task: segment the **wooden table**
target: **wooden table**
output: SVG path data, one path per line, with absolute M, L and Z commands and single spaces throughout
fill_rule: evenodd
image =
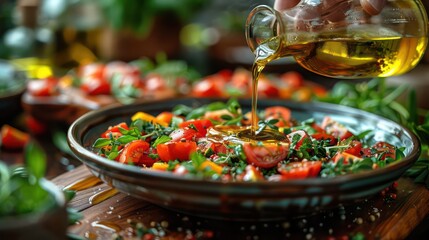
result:
M 333 210 L 321 212 L 311 216 L 301 217 L 272 222 L 230 222 L 200 218 L 170 211 L 142 200 L 131 197 L 123 193 L 116 193 L 97 204 L 91 204 L 89 199 L 93 196 L 110 188 L 106 184 L 99 182 L 95 185 L 78 191 L 74 199 L 70 202 L 70 206 L 81 212 L 84 217 L 79 223 L 70 227 L 69 232 L 90 239 L 112 239 L 112 236 L 119 235 L 126 239 L 130 239 L 136 232 L 135 223 L 141 223 L 149 229 L 156 231 L 167 239 L 223 239 L 348 239 L 355 237 L 363 236 L 367 239 L 404 239 L 408 237 L 419 238 L 425 234 L 417 226 L 429 216 L 429 190 L 422 185 L 415 185 L 411 179 L 402 178 L 397 181 L 397 187 L 390 189 L 382 194 L 354 205 L 346 206 L 340 206 Z M 84 165 L 52 179 L 61 189 L 92 175 Z

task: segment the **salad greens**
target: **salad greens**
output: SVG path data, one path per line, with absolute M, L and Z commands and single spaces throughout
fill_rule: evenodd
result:
M 355 84 L 348 82 L 339 82 L 335 85 L 328 96 L 316 99 L 319 101 L 344 105 L 357 108 L 380 115 L 399 123 L 413 131 L 417 136 L 421 142 L 422 154 L 415 164 L 405 172 L 404 176 L 415 178 L 415 182 L 424 183 L 429 189 L 429 112 L 428 112 L 417 107 L 415 91 L 406 86 L 405 84 L 398 87 L 391 86 L 387 86 L 385 78 L 376 78 L 369 81 Z M 405 103 L 401 99 L 408 92 L 408 98 Z

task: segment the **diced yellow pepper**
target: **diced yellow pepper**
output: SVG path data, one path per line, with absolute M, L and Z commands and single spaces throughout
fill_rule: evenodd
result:
M 203 169 L 208 168 L 212 170 L 218 174 L 220 175 L 222 173 L 223 169 L 223 167 L 211 161 L 207 160 L 205 161 L 200 165 L 200 169 Z
M 169 124 L 163 121 L 160 121 L 153 116 L 153 115 L 143 112 L 138 112 L 134 114 L 131 119 L 134 121 L 138 119 L 140 119 L 144 121 L 152 122 L 152 123 L 161 125 L 162 126 L 167 127 L 168 125 Z
M 169 163 L 160 162 L 156 162 L 152 165 L 152 169 L 155 170 L 166 171 L 169 165 L 167 164 Z

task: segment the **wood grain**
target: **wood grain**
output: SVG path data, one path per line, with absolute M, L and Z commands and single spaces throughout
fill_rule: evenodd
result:
M 160 225 L 165 225 L 168 232 L 171 236 L 183 236 L 190 233 L 212 232 L 214 239 L 252 239 L 256 238 L 263 239 L 267 238 L 274 239 L 286 238 L 295 239 L 317 239 L 331 237 L 335 238 L 352 237 L 358 234 L 363 235 L 367 239 L 405 239 L 429 213 L 429 190 L 422 185 L 415 185 L 411 179 L 403 178 L 398 180 L 398 188 L 389 189 L 386 193 L 349 206 L 340 206 L 333 210 L 316 213 L 311 216 L 299 217 L 282 221 L 268 222 L 229 222 L 200 218 L 170 211 L 142 200 L 134 198 L 123 193 L 119 193 L 96 205 L 91 205 L 88 199 L 95 194 L 109 188 L 105 183 L 77 192 L 76 197 L 70 202 L 70 206 L 80 211 L 84 216 L 80 223 L 70 227 L 69 232 L 91 239 L 99 239 L 112 238 L 112 234 L 119 234 L 125 239 L 130 238 L 133 233 L 130 222 L 140 222 L 147 226 L 156 227 Z M 85 166 L 81 166 L 52 180 L 59 186 L 63 187 L 92 175 Z M 96 225 L 101 222 L 101 226 Z

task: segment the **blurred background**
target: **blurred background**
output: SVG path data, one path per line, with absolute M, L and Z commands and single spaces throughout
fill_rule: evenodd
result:
M 43 78 L 52 71 L 58 74 L 77 66 L 97 61 L 110 61 L 115 60 L 130 61 L 143 57 L 155 58 L 158 53 L 164 53 L 171 59 L 177 58 L 184 59 L 195 65 L 204 74 L 215 71 L 220 68 L 237 64 L 246 65 L 253 60 L 253 55 L 246 45 L 244 35 L 244 26 L 247 15 L 254 6 L 261 4 L 273 5 L 273 0 L 232 1 L 222 0 L 186 0 L 182 1 L 166 0 L 130 0 L 126 1 L 116 0 L 1 0 L 0 17 L 0 59 L 9 60 L 30 72 L 32 78 Z

